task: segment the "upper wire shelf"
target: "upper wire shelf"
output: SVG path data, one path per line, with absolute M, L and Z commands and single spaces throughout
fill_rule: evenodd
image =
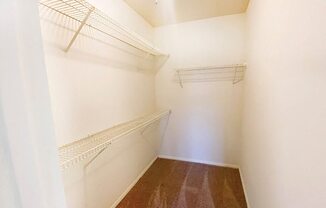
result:
M 168 55 L 161 52 L 151 44 L 145 40 L 139 35 L 120 24 L 104 13 L 86 1 L 84 0 L 40 0 L 40 5 L 55 11 L 76 21 L 80 23 L 79 27 L 66 48 L 65 51 L 68 51 L 74 42 L 80 32 L 84 26 L 89 27 L 99 32 L 112 38 L 122 42 L 125 44 L 149 54 L 156 56 L 166 56 Z
M 110 128 L 88 137 L 69 144 L 63 146 L 59 148 L 59 153 L 60 165 L 63 170 L 68 168 L 84 160 L 89 159 L 93 159 L 110 145 L 116 142 L 123 136 L 130 134 L 135 131 L 139 129 L 144 128 L 161 119 L 169 115 L 171 113 L 170 109 L 165 111 L 162 111 L 124 123 Z
M 232 81 L 233 85 L 243 80 L 244 78 L 245 73 L 246 69 L 246 65 L 244 64 L 234 64 L 234 65 L 212 66 L 200 67 L 184 68 L 180 68 L 176 69 L 175 75 L 175 79 L 180 85 L 183 88 L 184 83 L 193 82 L 205 82 L 228 81 Z

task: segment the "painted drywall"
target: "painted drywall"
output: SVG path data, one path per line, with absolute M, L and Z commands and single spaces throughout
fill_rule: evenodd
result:
M 49 9 L 40 6 L 40 13 L 42 21 L 42 34 L 44 39 L 46 64 L 48 75 L 57 142 L 59 146 L 80 139 L 109 127 L 138 117 L 153 112 L 155 107 L 155 95 L 154 76 L 151 72 L 151 57 L 144 53 L 127 46 L 87 28 L 84 28 L 68 52 L 63 52 L 80 24 Z M 153 28 L 121 0 L 95 0 L 90 2 L 122 25 L 150 40 L 153 35 Z
M 63 186 L 60 175 L 51 109 L 49 91 L 43 51 L 38 11 L 38 0 L 5 0 L 0 2 L 0 22 L 2 26 L 0 33 L 0 127 L 0 207 L 11 208 L 66 208 Z
M 160 146 L 168 120 L 168 116 L 160 120 L 143 129 L 138 130 L 129 135 L 120 138 L 119 141 L 111 145 L 92 162 L 88 159 L 71 168 L 67 169 L 63 172 L 68 208 L 80 208 L 89 207 L 104 208 L 115 207 L 124 196 L 157 157 L 159 152 Z
M 168 60 L 156 76 L 156 99 L 158 108 L 167 108 L 172 110 L 170 121 L 162 146 L 161 155 L 171 158 L 184 158 L 191 160 L 210 163 L 229 164 L 237 164 L 239 148 L 240 119 L 242 100 L 242 83 L 234 85 L 230 82 L 190 83 L 184 84 L 184 89 L 174 80 L 175 68 L 234 64 L 243 63 L 245 59 L 245 15 L 241 14 L 214 18 L 155 28 L 155 43 L 163 50 L 171 55 Z
M 122 0 L 89 0 L 88 2 L 92 4 L 102 11 L 110 17 L 115 20 L 122 25 L 126 26 L 129 29 L 137 34 L 144 40 L 150 43 L 153 41 L 153 33 L 154 31 L 152 26 L 141 16 L 138 13 Z
M 325 161 L 326 155 L 326 132 L 325 128 L 326 118 L 326 95 L 324 91 L 326 84 L 325 80 L 326 74 L 325 66 L 326 48 L 326 14 L 326 2 L 322 0 L 302 0 L 298 1 L 284 0 L 251 0 L 248 12 L 248 68 L 245 81 L 244 100 L 242 155 L 241 169 L 251 208 L 305 208 L 309 207 L 320 208 L 326 207 L 326 165 Z
M 63 52 L 80 24 L 51 10 L 40 6 L 41 25 L 44 42 L 46 63 L 57 142 L 58 146 L 78 140 L 118 124 L 126 122 L 155 111 L 155 73 L 153 69 L 154 61 L 151 56 L 98 33 L 85 27 L 68 52 Z M 158 155 L 158 147 L 161 140 L 161 124 L 159 122 L 144 130 L 138 131 L 126 137 L 121 138 L 121 142 L 112 145 L 86 167 L 86 163 L 82 163 L 63 172 L 63 177 L 68 208 L 82 208 L 89 207 L 104 208 L 111 207 L 145 169 Z M 153 37 L 153 28 L 121 0 L 92 0 L 92 4 L 129 29 L 137 33 L 150 42 Z
M 182 23 L 186 22 L 191 21 L 216 17 L 221 16 L 238 14 L 243 13 L 246 11 L 249 1 L 250 0 L 227 0 L 229 1 L 221 0 L 200 0 L 202 1 L 194 0 L 163 0 L 159 1 L 137 0 L 123 0 L 142 16 L 152 25 L 155 27 L 166 25 Z

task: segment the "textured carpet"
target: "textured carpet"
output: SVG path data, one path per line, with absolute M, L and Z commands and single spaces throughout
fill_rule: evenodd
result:
M 158 158 L 144 175 L 120 203 L 117 207 L 120 208 L 215 208 L 247 208 L 247 207 L 238 169 L 227 168 L 187 162 L 163 159 Z

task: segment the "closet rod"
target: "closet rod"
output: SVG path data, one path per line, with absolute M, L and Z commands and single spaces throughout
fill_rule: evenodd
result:
M 186 76 L 201 75 L 218 74 L 222 74 L 226 75 L 234 72 L 234 70 L 230 70 L 218 71 L 208 70 L 210 71 L 201 71 L 194 73 L 192 72 L 195 70 L 190 70 L 192 71 L 179 71 L 179 74 L 183 76 Z M 244 70 L 237 70 L 238 73 L 242 73 L 246 71 Z
M 211 66 L 197 67 L 181 68 L 177 68 L 176 70 L 180 72 L 186 71 L 190 71 L 205 70 L 223 69 L 229 69 L 240 68 L 244 68 L 247 66 L 244 64 L 235 64 L 233 65 L 227 65 Z

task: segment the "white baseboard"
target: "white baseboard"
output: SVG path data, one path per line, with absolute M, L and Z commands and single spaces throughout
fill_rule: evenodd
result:
M 128 187 L 120 196 L 111 207 L 111 208 L 115 208 L 129 192 L 135 185 L 139 180 L 151 166 L 155 161 L 158 157 L 155 157 L 144 169 L 138 176 Z
M 241 169 L 240 167 L 239 170 L 241 180 L 244 193 L 247 205 L 248 208 L 250 208 L 251 207 L 248 199 L 247 189 L 246 189 L 243 176 Z
M 210 165 L 218 166 L 222 167 L 226 167 L 235 169 L 239 169 L 239 166 L 237 165 L 231 164 L 219 163 L 208 161 L 201 160 L 191 159 L 186 158 L 178 157 L 163 155 L 159 155 L 158 157 L 160 158 L 167 159 L 183 161 L 197 163 L 205 164 Z

